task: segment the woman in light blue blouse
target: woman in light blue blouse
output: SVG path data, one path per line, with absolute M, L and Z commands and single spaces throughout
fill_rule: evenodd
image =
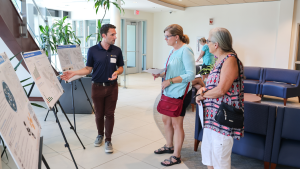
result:
M 210 72 L 210 70 L 208 70 L 208 66 L 213 65 L 214 63 L 214 55 L 209 52 L 209 49 L 207 44 L 206 43 L 206 39 L 204 38 L 202 38 L 199 40 L 201 45 L 203 46 L 200 54 L 197 60 L 195 61 L 197 62 L 202 58 L 203 58 L 203 62 L 202 69 L 200 72 L 200 73 L 202 76 L 202 80 L 204 81 L 208 76 Z M 198 72 L 197 73 L 198 75 Z
M 165 66 L 169 57 L 167 72 L 166 76 L 165 73 L 153 75 L 155 78 L 160 77 L 164 77 L 165 80 L 162 83 L 163 95 L 173 98 L 178 98 L 183 99 L 183 96 L 188 83 L 192 81 L 195 77 L 195 67 L 194 54 L 190 46 L 188 46 L 189 40 L 188 36 L 183 34 L 183 30 L 181 26 L 176 24 L 172 24 L 165 28 L 164 32 L 166 41 L 168 45 L 173 47 L 169 54 L 169 56 L 166 60 Z M 190 105 L 192 92 L 191 93 L 192 83 L 190 83 L 187 95 L 185 97 L 181 114 L 179 117 L 170 117 L 162 114 L 162 119 L 164 123 L 166 143 L 163 147 L 153 152 L 156 154 L 173 153 L 169 160 L 167 159 L 160 163 L 165 166 L 168 166 L 181 163 L 181 151 L 184 138 L 183 121 L 185 114 L 187 106 Z

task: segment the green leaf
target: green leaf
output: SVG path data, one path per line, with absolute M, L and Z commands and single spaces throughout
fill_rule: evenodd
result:
M 22 52 L 19 53 L 15 55 L 9 59 L 10 61 L 15 58 L 15 57 L 21 53 Z
M 17 70 L 17 69 L 20 65 L 22 63 L 23 59 L 21 59 L 14 69 L 16 72 Z
M 43 26 L 41 25 L 40 24 L 39 28 L 42 33 L 45 34 L 45 31 Z
M 117 3 L 113 2 L 112 3 L 119 9 L 120 13 L 122 12 L 121 9 Z
M 36 103 L 31 103 L 31 105 L 37 107 L 46 109 L 48 109 L 43 106 Z
M 26 95 L 28 95 L 27 90 L 26 92 L 25 88 L 23 88 Z
M 22 87 L 24 88 L 33 84 L 34 83 L 30 83 L 25 85 Z
M 21 81 L 19 82 L 22 83 L 30 79 L 31 77 L 28 78 Z

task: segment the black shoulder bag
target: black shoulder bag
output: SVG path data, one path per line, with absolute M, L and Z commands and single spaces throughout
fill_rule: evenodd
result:
M 242 109 L 238 109 L 233 106 L 227 104 L 223 102 L 222 102 L 220 106 L 216 115 L 215 116 L 215 120 L 220 123 L 219 124 L 232 128 L 243 128 L 244 124 L 244 110 Z M 241 92 L 242 82 L 240 70 L 240 66 L 239 59 L 236 57 L 238 65 L 239 77 L 240 83 L 239 88 L 241 89 L 238 91 Z M 239 102 L 242 107 L 241 97 L 240 99 L 240 94 L 240 92 L 239 94 Z

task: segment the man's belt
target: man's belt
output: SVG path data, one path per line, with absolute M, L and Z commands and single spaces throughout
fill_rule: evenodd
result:
M 92 84 L 99 86 L 111 86 L 115 84 L 117 82 L 115 81 L 102 83 L 99 83 L 92 81 Z

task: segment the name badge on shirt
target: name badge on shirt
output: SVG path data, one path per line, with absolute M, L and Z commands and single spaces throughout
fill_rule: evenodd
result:
M 111 58 L 111 63 L 116 63 L 116 58 Z

